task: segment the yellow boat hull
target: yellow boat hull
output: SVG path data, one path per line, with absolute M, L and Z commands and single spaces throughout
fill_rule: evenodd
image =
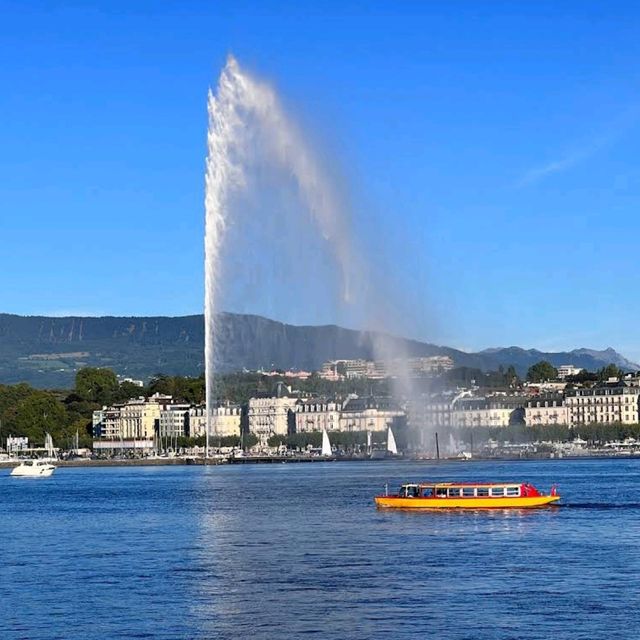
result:
M 461 498 L 431 498 L 383 496 L 375 496 L 376 506 L 383 508 L 418 509 L 496 509 L 519 508 L 535 508 L 550 505 L 560 500 L 560 495 L 550 496 L 513 497 Z

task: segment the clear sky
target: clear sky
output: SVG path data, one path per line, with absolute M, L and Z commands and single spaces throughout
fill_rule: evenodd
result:
M 637 320 L 640 315 L 638 243 L 640 232 L 640 6 L 631 2 L 303 2 L 212 0 L 205 2 L 37 2 L 0 0 L 0 311 L 27 314 L 181 315 L 202 312 L 203 198 L 207 88 L 213 85 L 229 51 L 253 73 L 272 81 L 310 133 L 335 155 L 351 194 L 354 236 L 393 290 L 402 292 L 403 331 L 419 338 L 468 349 L 513 345 L 546 349 L 611 346 L 640 361 Z M 281 294 L 267 309 L 248 300 L 230 307 L 302 322 L 327 321 L 331 317 L 311 317 Z

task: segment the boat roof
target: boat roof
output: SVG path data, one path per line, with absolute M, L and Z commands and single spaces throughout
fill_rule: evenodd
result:
M 527 484 L 526 482 L 520 481 L 483 482 L 413 482 L 405 483 L 401 486 L 422 486 L 455 487 L 482 487 L 486 486 L 490 487 L 495 486 L 508 486 Z

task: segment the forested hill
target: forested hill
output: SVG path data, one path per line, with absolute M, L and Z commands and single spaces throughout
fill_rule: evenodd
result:
M 84 366 L 106 366 L 124 376 L 146 379 L 158 372 L 176 375 L 199 375 L 203 370 L 204 323 L 202 315 L 178 317 L 52 317 L 0 314 L 0 383 L 28 382 L 36 387 L 63 388 L 72 386 L 76 370 Z M 220 317 L 220 368 L 226 370 L 270 368 L 316 370 L 326 360 L 342 358 L 374 358 L 373 334 L 331 326 L 294 326 L 251 315 L 222 313 Z M 515 347 L 470 353 L 426 343 L 387 336 L 377 337 L 385 342 L 385 351 L 410 356 L 433 355 L 450 355 L 457 366 L 466 366 L 489 370 L 513 364 L 521 375 L 532 364 L 546 358 L 554 365 L 571 364 L 595 370 L 610 362 L 629 370 L 639 368 L 611 349 L 600 351 L 581 349 L 566 353 L 547 353 Z

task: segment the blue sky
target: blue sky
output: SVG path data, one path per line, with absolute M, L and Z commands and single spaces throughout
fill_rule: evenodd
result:
M 468 349 L 513 345 L 546 349 L 611 346 L 640 361 L 637 242 L 640 231 L 640 72 L 640 8 L 633 3 L 545 2 L 243 2 L 0 2 L 0 311 L 16 313 L 178 315 L 202 311 L 203 180 L 207 87 L 213 85 L 229 51 L 253 72 L 275 84 L 288 107 L 339 166 L 350 196 L 354 237 L 391 296 L 388 301 L 403 321 L 391 328 L 418 338 Z M 284 320 L 312 323 L 342 319 L 330 309 L 320 314 L 281 293 L 265 305 L 265 296 L 226 299 L 230 310 L 254 311 Z

